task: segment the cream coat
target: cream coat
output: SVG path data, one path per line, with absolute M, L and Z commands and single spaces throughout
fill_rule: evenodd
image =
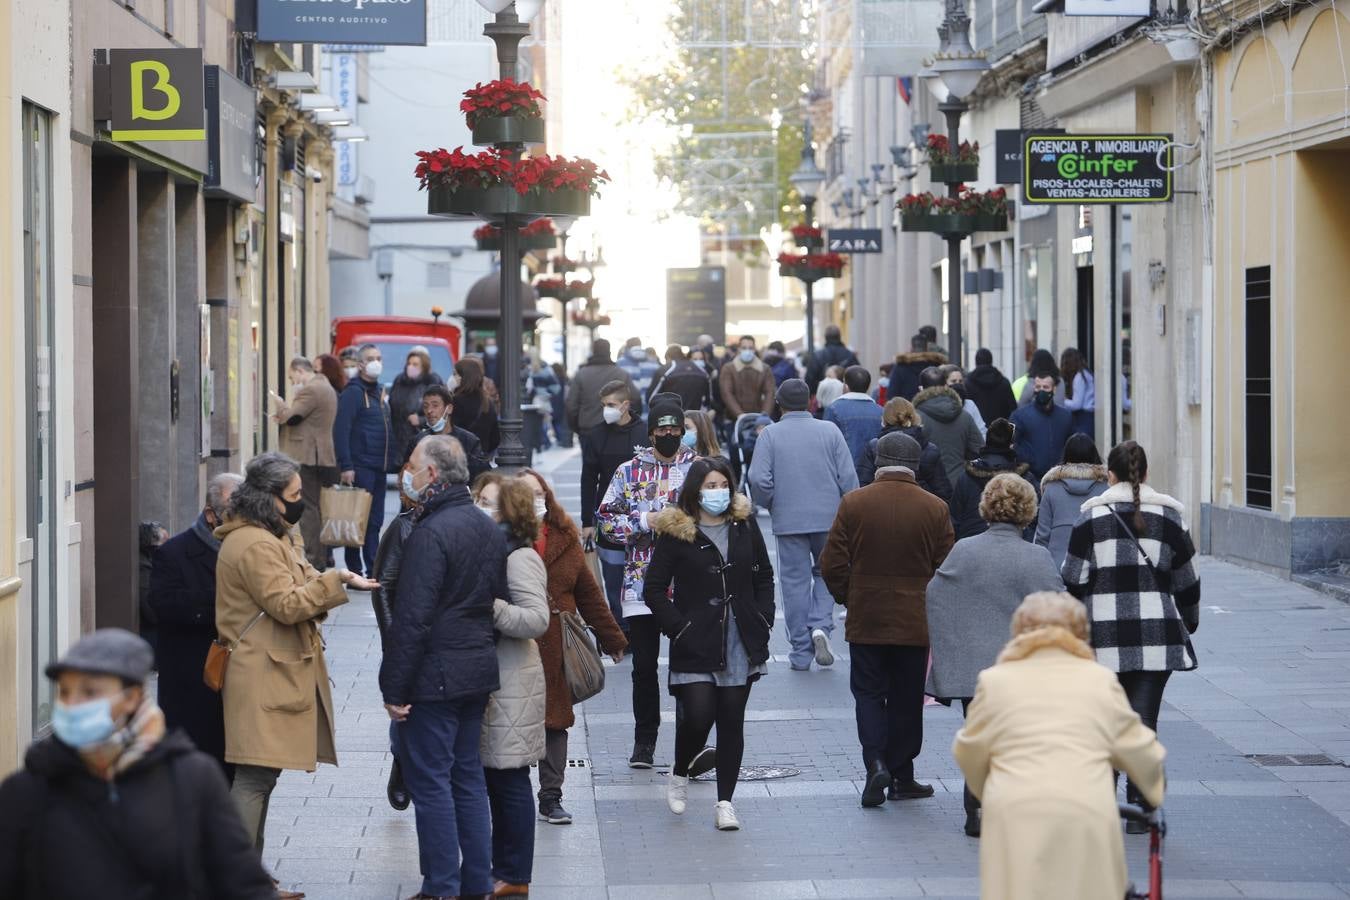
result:
M 531 547 L 512 551 L 507 560 L 507 578 L 510 595 L 509 602 L 498 597 L 494 604 L 494 628 L 499 634 L 497 649 L 500 688 L 490 695 L 483 722 L 480 752 L 483 765 L 488 768 L 510 769 L 528 766 L 541 759 L 545 752 L 545 723 L 546 687 L 544 670 L 536 640 L 548 630 L 550 618 L 547 594 L 547 574 L 543 561 Z
M 1154 806 L 1162 803 L 1164 750 L 1153 732 L 1140 722 L 1111 670 L 1063 648 L 1069 643 L 1050 641 L 1017 661 L 1001 662 L 981 673 L 964 728 L 956 735 L 953 752 L 970 788 L 983 802 L 983 828 L 980 846 L 981 896 L 985 900 L 1120 900 L 1128 883 L 1112 768 L 1126 771 Z
M 241 521 L 229 521 L 215 532 L 223 541 L 216 565 L 216 627 L 221 640 L 232 644 L 260 611 L 265 613 L 240 642 L 229 662 L 223 693 L 226 762 L 283 769 L 314 771 L 319 762 L 337 765 L 333 725 L 334 713 L 319 624 L 326 612 L 349 601 L 337 569 L 320 574 L 306 561 L 299 543 L 290 538 L 279 538 L 261 527 Z

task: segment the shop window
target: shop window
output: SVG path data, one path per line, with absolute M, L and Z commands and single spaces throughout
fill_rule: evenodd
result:
M 1245 374 L 1246 505 L 1251 508 L 1272 510 L 1272 389 L 1271 366 L 1271 267 L 1247 268 L 1245 275 Z

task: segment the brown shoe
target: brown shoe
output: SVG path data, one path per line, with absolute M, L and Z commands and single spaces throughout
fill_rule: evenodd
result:
M 502 881 L 496 881 L 495 886 L 494 897 L 529 897 L 529 884 L 513 884 Z
M 304 892 L 298 892 L 281 889 L 279 879 L 271 878 L 272 882 L 276 891 L 277 900 L 303 900 L 306 896 Z

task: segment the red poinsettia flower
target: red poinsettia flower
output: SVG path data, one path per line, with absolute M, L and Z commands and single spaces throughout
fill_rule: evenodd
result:
M 482 119 L 496 117 L 540 118 L 543 113 L 538 101 L 544 100 L 545 96 L 527 83 L 505 79 L 477 85 L 465 93 L 459 109 L 465 114 L 467 123 L 471 129 Z

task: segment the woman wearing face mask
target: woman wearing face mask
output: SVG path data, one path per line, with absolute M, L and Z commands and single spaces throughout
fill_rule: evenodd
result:
M 359 350 L 354 346 L 349 346 L 340 351 L 339 357 L 341 368 L 345 381 L 349 382 L 359 376 L 361 369 L 361 364 Z
M 476 480 L 473 490 L 474 503 L 498 522 L 508 540 L 507 580 L 510 597 L 495 599 L 493 615 L 501 687 L 490 696 L 483 720 L 480 753 L 484 768 L 492 819 L 492 864 L 497 896 L 527 896 L 531 879 L 535 836 L 535 815 L 529 767 L 544 757 L 546 684 L 540 653 L 535 640 L 549 628 L 546 568 L 533 546 L 542 527 L 530 480 L 491 473 Z
M 714 723 L 717 728 L 717 795 L 714 823 L 719 830 L 737 830 L 740 826 L 732 802 L 744 749 L 744 715 L 752 684 L 767 672 L 768 643 L 775 614 L 773 569 L 747 497 L 731 493 L 732 473 L 727 462 L 720 457 L 697 459 L 691 466 L 677 504 L 655 514 L 651 525 L 658 536 L 642 595 L 670 641 L 670 691 L 679 697 L 684 715 L 677 723 L 674 763 L 666 797 L 671 811 L 681 815 L 686 809 L 690 762 L 704 745 Z
M 681 444 L 694 450 L 700 457 L 721 457 L 722 451 L 711 417 L 708 413 L 698 410 L 685 411 L 684 418 L 685 430 Z
M 490 383 L 485 378 L 483 363 L 475 357 L 465 357 L 456 362 L 454 370 L 459 382 L 453 393 L 452 424 L 475 434 L 479 438 L 484 456 L 491 458 L 500 442 L 500 436 L 495 389 L 489 390 Z
M 561 803 L 567 760 L 568 729 L 574 724 L 573 699 L 563 672 L 561 612 L 579 613 L 584 622 L 595 631 L 602 649 L 617 662 L 623 659 L 628 643 L 586 561 L 577 527 L 558 502 L 546 480 L 536 472 L 526 469 L 520 477 L 531 488 L 535 512 L 542 525 L 533 547 L 543 560 L 547 570 L 550 613 L 547 633 L 537 639 L 546 679 L 546 754 L 539 762 L 538 816 L 540 820 L 556 825 L 571 824 L 572 818 Z
M 215 531 L 222 543 L 217 562 L 216 628 L 221 642 L 233 648 L 223 690 L 226 761 L 237 766 L 231 792 L 250 839 L 261 854 L 270 797 L 282 769 L 313 772 L 320 761 L 336 766 L 333 707 L 319 626 L 328 611 L 348 602 L 344 586 L 370 591 L 379 584 L 343 569 L 319 573 L 306 561 L 290 532 L 304 510 L 298 464 L 283 454 L 271 451 L 254 458 L 246 468 L 244 482 L 232 493 L 226 523 Z
M 57 684 L 52 735 L 34 743 L 26 753 L 25 768 L 0 783 L 0 896 L 21 900 L 44 898 L 222 897 L 270 900 L 278 895 L 231 805 L 227 786 L 218 763 L 197 749 L 181 731 L 166 732 L 164 716 L 145 687 L 153 659 L 148 643 L 122 629 L 102 629 L 84 637 L 45 672 Z
M 422 399 L 427 387 L 444 384 L 441 377 L 432 371 L 430 357 L 427 351 L 420 347 L 414 347 L 407 355 L 404 369 L 394 380 L 389 393 L 389 406 L 394 429 L 395 447 L 404 447 L 425 423 L 422 413 Z

